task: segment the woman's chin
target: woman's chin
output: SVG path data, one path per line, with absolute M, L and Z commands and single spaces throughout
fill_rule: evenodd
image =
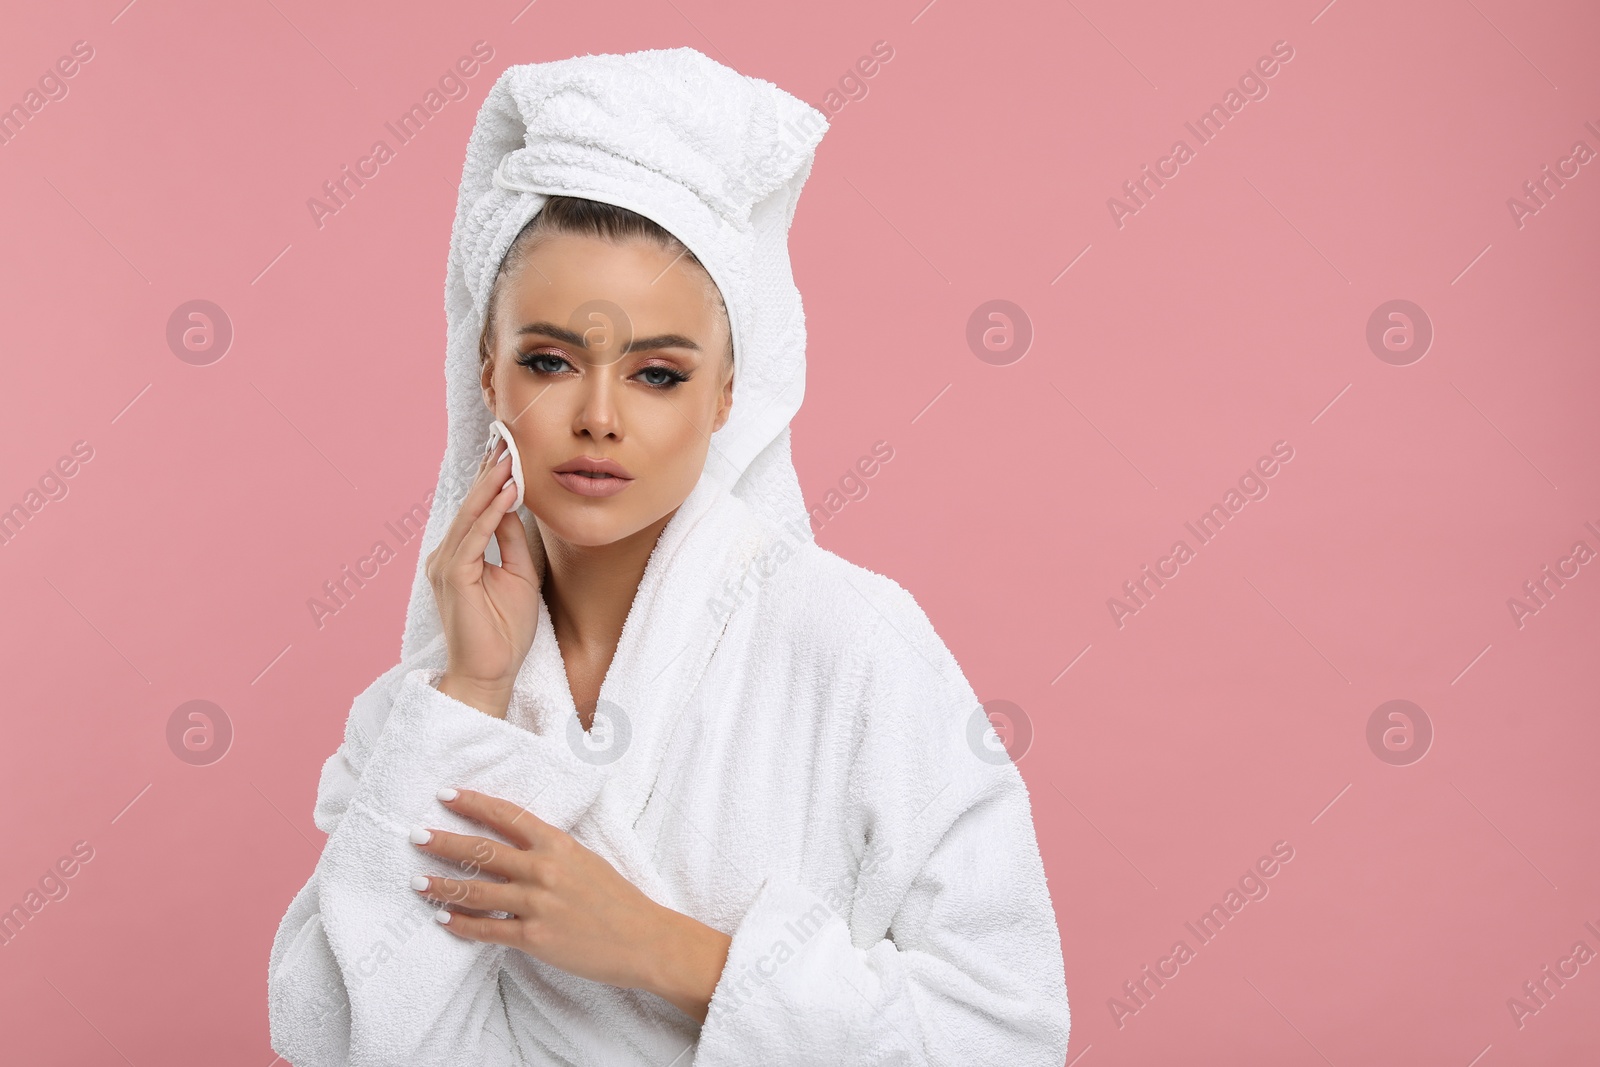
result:
M 580 504 L 559 504 L 553 507 L 530 507 L 546 532 L 567 544 L 577 547 L 597 547 L 612 544 L 633 534 L 647 524 L 634 521 L 619 510 L 612 514 L 605 513 L 591 501 Z

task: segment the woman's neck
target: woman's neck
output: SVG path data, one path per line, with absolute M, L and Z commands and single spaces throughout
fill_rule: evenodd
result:
M 546 549 L 547 566 L 542 590 L 563 655 L 593 663 L 601 661 L 601 674 L 613 655 L 650 555 L 673 512 L 619 541 L 597 546 L 575 545 L 565 541 L 541 525 L 540 530 Z

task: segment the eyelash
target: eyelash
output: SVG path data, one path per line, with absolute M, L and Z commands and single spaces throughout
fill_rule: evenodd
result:
M 675 368 L 663 365 L 651 365 L 641 369 L 640 374 L 652 371 L 660 372 L 668 377 L 668 381 L 659 383 L 644 382 L 648 387 L 660 391 L 668 391 L 689 380 L 691 375 Z M 572 366 L 561 353 L 544 350 L 538 350 L 518 356 L 517 363 L 541 375 L 556 373 L 539 369 L 534 365 L 546 360 L 552 360 Z

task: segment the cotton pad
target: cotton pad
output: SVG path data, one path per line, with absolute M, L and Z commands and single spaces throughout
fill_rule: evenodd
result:
M 524 477 L 515 441 L 508 427 L 501 420 L 495 420 L 491 425 L 491 429 L 485 454 L 494 455 L 497 443 L 503 440 L 509 452 L 511 461 L 511 477 L 516 487 L 516 494 L 510 511 L 522 505 L 525 491 Z

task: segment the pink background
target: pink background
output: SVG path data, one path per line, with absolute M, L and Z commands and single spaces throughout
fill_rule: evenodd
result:
M 817 533 L 821 544 L 910 588 L 986 699 L 1014 702 L 1034 734 L 1019 756 L 1058 910 L 1073 1014 L 1071 1062 L 1099 1064 L 1576 1065 L 1600 1058 L 1600 962 L 1590 961 L 1519 1025 L 1507 1001 L 1600 929 L 1596 755 L 1600 563 L 1587 563 L 1519 627 L 1507 602 L 1581 540 L 1600 551 L 1596 264 L 1600 162 L 1590 162 L 1519 226 L 1506 202 L 1600 127 L 1595 10 L 1575 2 L 1119 4 L 634 4 L 331 5 L 295 0 L 243 5 L 109 1 L 45 5 L 0 35 L 0 106 L 19 101 L 81 39 L 94 55 L 0 152 L 5 228 L 0 508 L 20 503 L 80 440 L 93 454 L 0 550 L 7 716 L 0 779 L 8 826 L 0 909 L 17 904 L 81 840 L 93 856 L 0 952 L 4 1060 L 20 1063 L 267 1064 L 266 961 L 272 933 L 324 842 L 310 818 L 320 764 L 338 744 L 351 697 L 394 661 L 417 551 L 385 528 L 431 490 L 442 447 L 443 268 L 466 137 L 487 88 L 512 63 L 688 44 L 833 113 L 791 239 L 811 340 L 808 400 L 795 425 L 796 464 L 815 504 L 881 439 L 895 454 Z M 306 205 L 480 39 L 494 48 L 487 67 L 320 229 Z M 225 356 L 202 367 L 179 360 L 165 338 L 169 316 L 196 298 L 219 304 L 235 332 Z M 177 758 L 166 725 L 192 699 L 218 704 L 234 731 L 225 758 L 199 767 Z M 1366 740 L 1372 712 L 1394 698 L 1417 704 L 1434 731 L 1422 760 L 1386 763 Z M 1294 454 L 1209 545 L 1185 530 L 1281 440 Z M 1281 840 L 1294 854 L 1209 945 L 1186 929 Z M 1281 40 L 1294 53 L 1208 145 L 1185 130 Z M 1435 337 L 1386 361 L 1367 344 L 1368 317 L 1396 298 L 1421 306 Z M 1021 307 L 1033 342 L 983 361 L 966 341 L 970 318 L 996 298 Z M 307 603 L 382 538 L 401 553 L 319 628 Z M 1196 153 L 1119 228 L 1106 204 L 1181 137 Z M 1196 553 L 1120 628 L 1107 604 L 1182 537 Z M 1123 990 L 1182 939 L 1196 952 L 1141 1006 Z M 829 101 L 878 40 L 893 58 Z

